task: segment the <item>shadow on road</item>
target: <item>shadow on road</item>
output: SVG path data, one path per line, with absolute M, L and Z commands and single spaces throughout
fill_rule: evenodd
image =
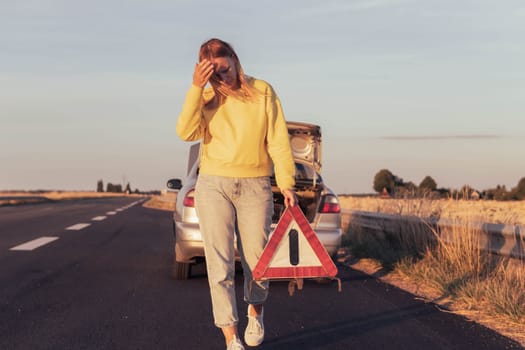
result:
M 350 338 L 383 328 L 393 324 L 398 324 L 404 321 L 439 311 L 431 308 L 425 305 L 418 305 L 401 309 L 397 309 L 389 312 L 384 312 L 378 313 L 364 317 L 353 317 L 346 320 L 325 325 L 321 327 L 315 327 L 297 332 L 274 339 L 267 339 L 260 349 L 270 350 L 271 349 L 300 349 L 304 350 L 313 349 L 328 348 L 331 343 L 339 343 L 346 338 Z

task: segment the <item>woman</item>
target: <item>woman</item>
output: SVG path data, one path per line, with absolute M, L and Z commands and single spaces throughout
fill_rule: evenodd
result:
M 177 134 L 185 141 L 201 141 L 200 169 L 195 191 L 195 204 L 203 238 L 215 326 L 222 329 L 228 349 L 244 349 L 237 332 L 238 319 L 234 285 L 235 266 L 235 235 L 244 273 L 244 299 L 247 304 L 248 325 L 244 334 L 246 344 L 253 346 L 261 344 L 264 338 L 263 305 L 268 295 L 268 282 L 252 282 L 252 273 L 268 239 L 273 211 L 273 196 L 269 177 L 274 170 L 277 184 L 285 199 L 285 205 L 295 206 L 296 198 L 293 189 L 295 168 L 285 120 L 278 97 L 268 83 L 244 75 L 239 59 L 231 45 L 219 39 L 210 39 L 200 46 L 199 60 L 194 69 L 192 85 L 189 90 L 177 123 Z M 212 88 L 204 89 L 208 82 Z

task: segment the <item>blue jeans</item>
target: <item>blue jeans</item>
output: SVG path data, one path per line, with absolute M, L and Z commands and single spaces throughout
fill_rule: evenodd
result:
M 195 203 L 204 244 L 206 263 L 215 325 L 220 328 L 237 325 L 238 317 L 235 292 L 235 237 L 237 241 L 237 247 L 243 268 L 244 280 L 244 300 L 249 304 L 261 304 L 267 299 L 269 282 L 252 282 L 252 272 L 262 254 L 270 233 L 273 210 L 273 196 L 269 177 L 235 178 L 200 174 L 195 189 Z

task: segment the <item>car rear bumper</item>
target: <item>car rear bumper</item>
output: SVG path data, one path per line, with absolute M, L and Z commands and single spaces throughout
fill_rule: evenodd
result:
M 204 258 L 204 248 L 202 240 L 202 236 L 198 224 L 192 223 L 185 223 L 175 222 L 175 251 L 176 261 L 179 262 L 191 263 L 196 261 L 196 258 Z M 325 248 L 330 256 L 335 256 L 341 245 L 342 233 L 342 229 L 319 229 L 314 230 L 319 240 Z
M 177 262 L 190 263 L 195 262 L 195 258 L 200 257 L 204 257 L 204 248 L 202 240 L 202 236 L 198 224 L 192 223 L 187 223 L 175 222 L 175 257 Z
M 342 229 L 331 229 L 329 230 L 315 230 L 316 233 L 319 240 L 323 245 L 327 251 L 330 256 L 335 256 L 337 253 L 341 245 L 342 235 Z

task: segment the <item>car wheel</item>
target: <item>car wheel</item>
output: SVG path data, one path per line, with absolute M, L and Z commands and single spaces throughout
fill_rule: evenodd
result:
M 185 280 L 189 279 L 191 272 L 191 263 L 189 263 L 177 262 L 174 257 L 173 266 L 173 276 L 175 280 Z

